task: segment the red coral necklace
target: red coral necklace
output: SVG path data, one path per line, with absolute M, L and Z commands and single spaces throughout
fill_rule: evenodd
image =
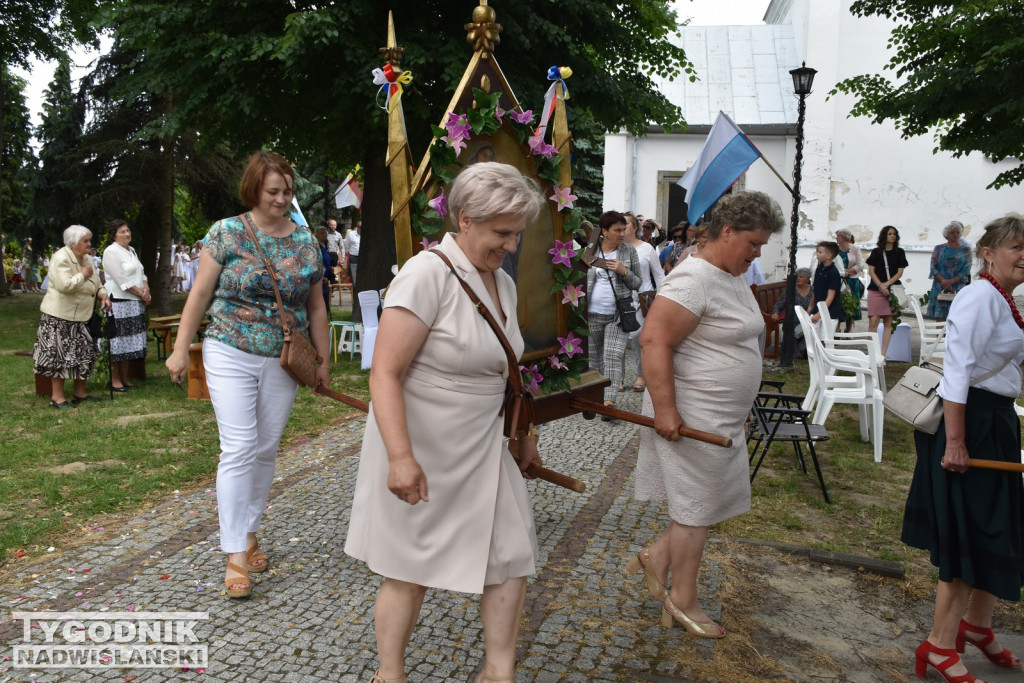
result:
M 996 280 L 994 277 L 987 272 L 980 272 L 980 277 L 990 282 L 1008 303 L 1011 309 L 1014 320 L 1019 328 L 1024 328 L 1024 321 L 1013 299 Z

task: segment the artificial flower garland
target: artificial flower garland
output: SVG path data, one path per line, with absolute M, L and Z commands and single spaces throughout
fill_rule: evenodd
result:
M 472 136 L 494 134 L 507 122 L 520 144 L 527 145 L 534 159 L 538 176 L 552 183 L 554 192 L 549 198 L 566 218 L 563 225 L 564 232 L 571 237 L 567 241 L 556 240 L 554 248 L 547 252 L 552 255 L 554 286 L 551 293 L 561 293 L 561 303 L 569 306 L 567 337 L 558 337 L 559 351 L 544 360 L 529 366 L 520 366 L 524 384 L 531 392 L 549 394 L 570 389 L 570 379 L 578 379 L 589 363 L 582 349 L 582 337 L 589 335 L 580 299 L 586 295 L 578 281 L 585 277 L 585 273 L 575 267 L 581 256 L 573 247 L 573 238 L 580 230 L 581 217 L 573 206 L 577 198 L 568 187 L 558 186 L 561 157 L 556 148 L 544 141 L 546 126 L 533 130 L 533 111 L 505 111 L 498 104 L 501 92 L 487 93 L 475 88 L 473 94 L 476 107 L 464 113 L 450 113 L 444 126 L 433 126 L 434 139 L 429 149 L 429 161 L 433 175 L 441 189 L 437 196 L 428 200 L 423 189 L 412 197 L 411 226 L 423 249 L 429 249 L 438 243 L 430 238 L 441 229 L 448 212 L 444 188 L 454 180 L 456 174 L 452 171 L 458 156 Z

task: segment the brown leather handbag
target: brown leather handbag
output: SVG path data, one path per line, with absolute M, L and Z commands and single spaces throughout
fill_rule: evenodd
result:
M 473 302 L 478 312 L 483 316 L 502 344 L 509 367 L 509 376 L 502 410 L 500 414 L 504 416 L 503 434 L 510 439 L 517 439 L 521 435 L 536 435 L 535 418 L 535 409 L 532 394 L 528 391 L 523 383 L 518 361 L 509 341 L 502 331 L 499 323 L 469 285 L 457 273 L 448 257 L 438 249 L 429 250 L 436 255 L 448 266 L 452 273 Z
M 313 388 L 317 386 L 316 371 L 323 360 L 303 334 L 296 332 L 285 320 L 284 309 L 277 282 L 277 273 L 265 255 L 258 242 L 251 216 L 247 213 L 242 216 L 248 232 L 265 264 L 273 285 L 284 338 L 280 359 L 280 364 L 287 374 L 299 385 Z

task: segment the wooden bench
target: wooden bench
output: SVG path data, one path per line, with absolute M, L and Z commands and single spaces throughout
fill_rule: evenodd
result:
M 153 336 L 156 346 L 158 360 L 165 360 L 168 354 L 173 350 L 174 342 L 180 322 L 181 314 L 176 315 L 150 318 L 148 330 Z M 199 327 L 197 334 L 201 341 L 210 320 L 204 318 Z
M 191 344 L 189 348 L 189 357 L 188 380 L 187 395 L 189 399 L 198 400 L 210 400 L 209 392 L 207 387 L 205 369 L 202 357 L 202 342 Z
M 156 346 L 158 360 L 165 360 L 172 347 L 172 333 L 176 333 L 181 317 L 180 313 L 175 315 L 158 317 L 151 317 L 148 326 L 148 330 L 153 336 Z
M 766 326 L 765 349 L 764 357 L 776 359 L 780 357 L 781 345 L 781 332 L 779 323 L 771 318 L 772 309 L 783 295 L 786 287 L 786 280 L 782 281 L 753 285 L 751 289 L 758 303 L 759 309 L 762 314 Z

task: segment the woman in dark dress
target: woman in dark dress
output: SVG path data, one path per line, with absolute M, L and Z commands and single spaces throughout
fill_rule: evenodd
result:
M 939 574 L 933 628 L 915 653 L 916 674 L 924 678 L 929 664 L 952 683 L 970 683 L 977 680 L 957 657 L 969 642 L 997 666 L 1020 670 L 1021 662 L 999 644 L 991 625 L 996 598 L 1019 602 L 1024 581 L 1024 485 L 1019 474 L 971 467 L 971 457 L 1020 463 L 1020 428 L 1013 404 L 1021 392 L 1024 345 L 1024 322 L 1014 303 L 1011 292 L 1024 281 L 1024 217 L 1014 213 L 988 224 L 976 250 L 983 263 L 978 280 L 962 290 L 953 302 L 948 316 L 943 378 L 937 391 L 943 399 L 944 419 L 935 436 L 916 431 L 917 463 L 905 510 L 902 539 L 907 545 L 928 550 Z
M 892 332 L 891 322 L 893 315 L 889 298 L 891 286 L 902 284 L 900 278 L 908 264 L 904 250 L 899 247 L 899 232 L 894 226 L 884 226 L 880 232 L 876 248 L 872 251 L 866 262 L 870 278 L 868 289 L 868 301 L 869 331 L 875 332 L 880 321 L 884 323 L 881 350 L 883 358 L 886 355 Z

